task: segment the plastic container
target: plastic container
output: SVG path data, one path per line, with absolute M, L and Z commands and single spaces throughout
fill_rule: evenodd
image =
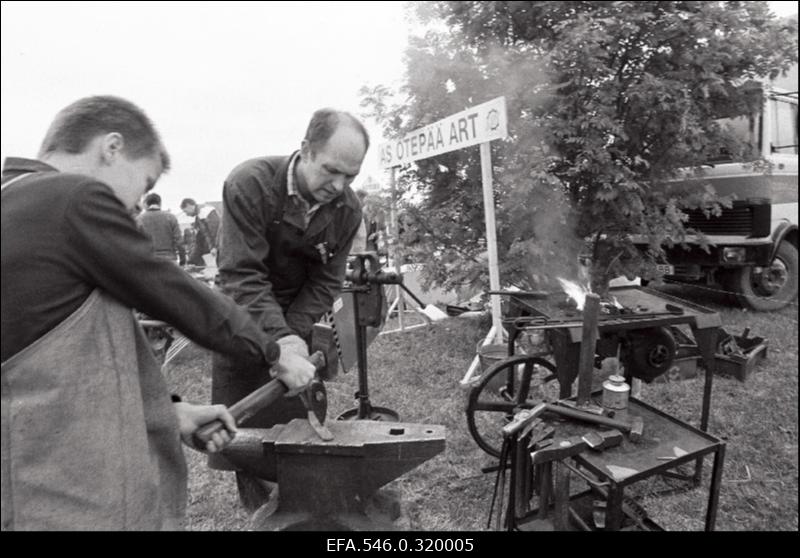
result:
M 602 406 L 608 409 L 623 409 L 627 408 L 630 387 L 625 381 L 624 376 L 614 375 L 610 375 L 607 380 L 603 382 Z

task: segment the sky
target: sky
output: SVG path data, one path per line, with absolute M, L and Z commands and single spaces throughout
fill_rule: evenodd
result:
M 233 167 L 251 157 L 288 154 L 298 148 L 313 110 L 327 106 L 360 113 L 358 89 L 364 85 L 400 85 L 404 74 L 403 56 L 410 29 L 400 2 L 1 2 L 2 62 L 0 156 L 34 157 L 55 114 L 71 102 L 88 95 L 111 94 L 127 98 L 145 110 L 158 127 L 172 160 L 172 169 L 156 184 L 165 208 L 176 210 L 182 198 L 191 197 L 201 202 L 221 200 L 222 182 Z M 373 142 L 353 187 L 358 188 L 370 177 L 385 185 L 387 177 L 379 167 L 377 146 L 383 139 L 376 123 L 365 121 Z M 776 15 L 797 14 L 797 2 L 768 2 Z
M 172 161 L 172 169 L 155 185 L 165 208 L 177 209 L 182 198 L 192 197 L 201 202 L 220 200 L 223 180 L 234 166 L 249 158 L 266 155 L 287 155 L 298 148 L 313 110 L 327 106 L 360 113 L 358 90 L 363 85 L 398 85 L 404 70 L 402 59 L 408 35 L 401 2 L 2 2 L 2 136 L 0 156 L 35 157 L 47 128 L 58 111 L 81 97 L 107 93 L 127 98 L 145 110 L 161 134 Z M 383 140 L 375 122 L 366 122 L 373 143 L 353 187 L 358 187 L 370 176 L 385 183 L 384 171 L 378 168 L 377 144 Z

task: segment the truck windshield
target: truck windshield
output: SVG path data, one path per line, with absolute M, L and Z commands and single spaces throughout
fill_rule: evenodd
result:
M 762 149 L 761 136 L 762 123 L 760 114 L 752 114 L 731 118 L 720 118 L 716 120 L 719 125 L 741 143 L 741 150 L 738 154 L 729 149 L 724 148 L 720 149 L 719 153 L 708 162 L 713 163 L 740 162 L 749 162 L 758 159 Z
M 797 92 L 792 93 L 771 93 L 767 105 L 768 128 L 765 135 L 763 115 L 759 112 L 736 116 L 715 119 L 719 126 L 735 140 L 731 148 L 722 148 L 716 156 L 710 159 L 708 163 L 749 162 L 758 159 L 762 153 L 764 137 L 768 134 L 769 152 L 775 154 L 798 154 L 798 119 Z

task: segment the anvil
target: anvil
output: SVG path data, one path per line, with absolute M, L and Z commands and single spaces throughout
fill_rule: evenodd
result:
M 327 423 L 335 438 L 330 441 L 322 441 L 306 420 L 295 419 L 287 424 L 267 429 L 240 429 L 236 437 L 224 451 L 225 457 L 238 468 L 265 479 L 277 479 L 279 495 L 277 506 L 272 501 L 268 505 L 271 513 L 261 513 L 261 527 L 271 530 L 296 529 L 362 529 L 391 528 L 390 524 L 370 513 L 370 504 L 379 488 L 443 451 L 445 446 L 445 427 L 440 425 L 373 421 L 335 421 Z

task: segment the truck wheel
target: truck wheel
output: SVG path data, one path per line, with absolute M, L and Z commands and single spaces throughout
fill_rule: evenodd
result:
M 737 295 L 740 303 L 757 311 L 770 311 L 777 310 L 786 306 L 796 298 L 798 291 L 798 255 L 797 248 L 788 241 L 782 241 L 771 264 L 766 267 L 747 267 L 736 270 L 731 277 L 733 290 Z

